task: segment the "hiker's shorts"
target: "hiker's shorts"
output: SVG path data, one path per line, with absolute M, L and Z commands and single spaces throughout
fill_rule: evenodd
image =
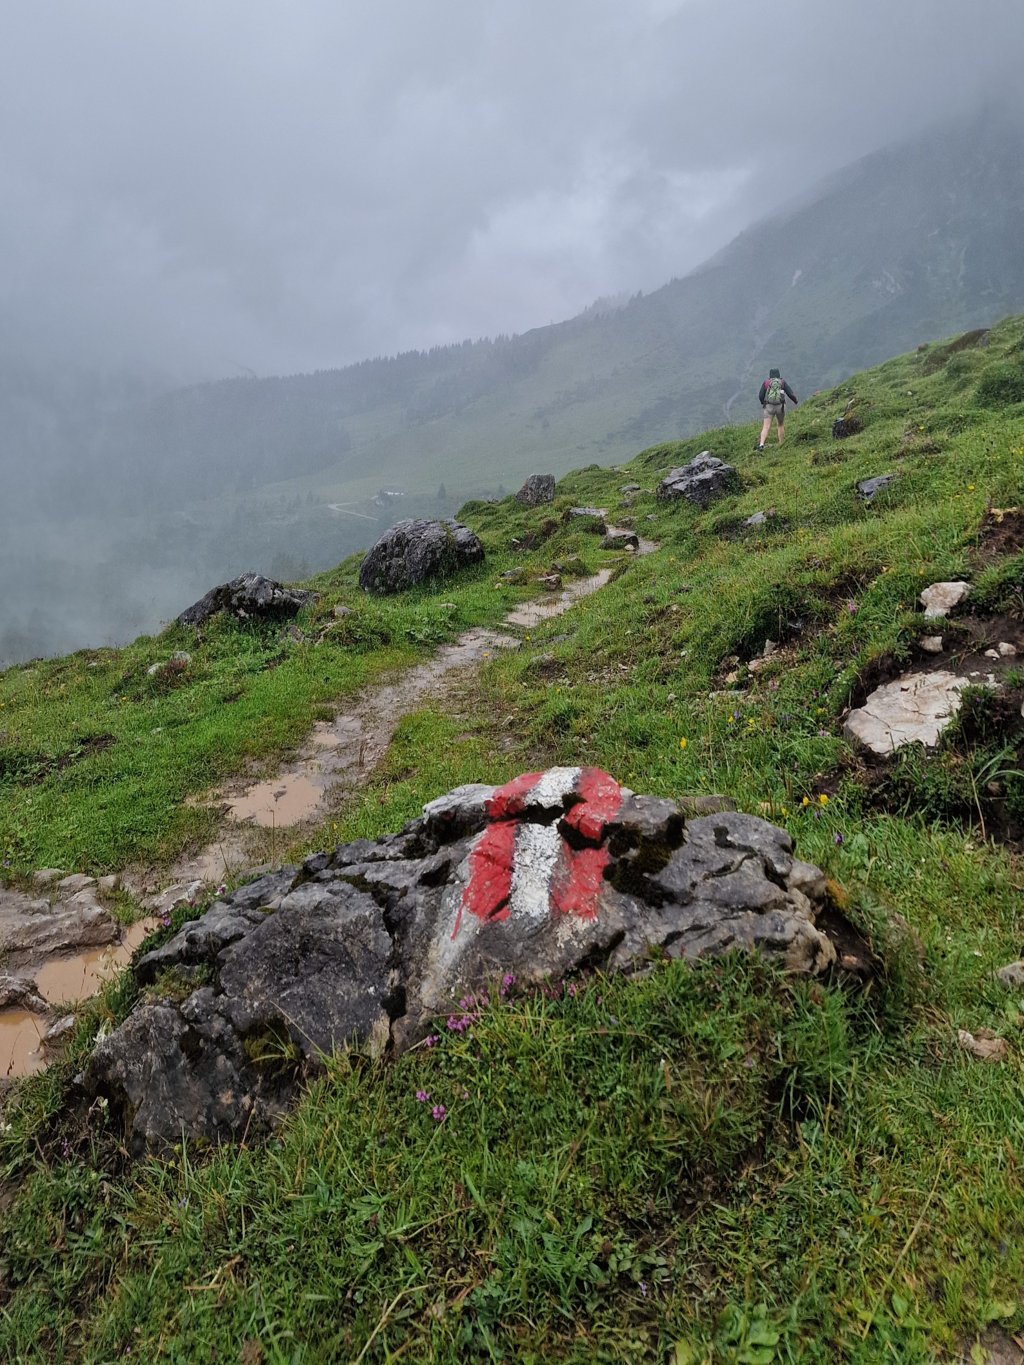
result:
M 766 417 L 775 417 L 781 425 L 784 421 L 784 402 L 774 403 L 770 403 L 766 402 L 764 406 L 764 413 Z

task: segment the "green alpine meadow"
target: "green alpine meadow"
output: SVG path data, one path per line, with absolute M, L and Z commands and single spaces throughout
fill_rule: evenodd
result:
M 313 729 L 478 627 L 513 633 L 519 647 L 490 649 L 400 719 L 383 756 L 298 832 L 274 825 L 251 831 L 251 867 L 270 867 L 397 830 L 448 790 L 563 765 L 599 767 L 634 792 L 669 798 L 717 794 L 789 831 L 798 857 L 826 872 L 832 914 L 866 967 L 802 980 L 757 955 L 733 953 L 688 964 L 658 954 L 630 977 L 587 970 L 535 991 L 509 978 L 455 1028 L 442 1016 L 428 1038 L 397 1058 L 354 1046 L 331 1055 L 270 1134 L 137 1154 L 113 1105 L 85 1098 L 79 1078 L 95 1043 L 165 986 L 139 986 L 129 969 L 78 1010 L 69 1043 L 45 1071 L 15 1082 L 0 1101 L 0 1359 L 15 1362 L 449 1363 L 658 1361 L 666 1365 L 983 1362 L 1024 1335 L 1024 992 L 998 972 L 1024 955 L 1024 317 L 933 343 L 809 396 L 787 373 L 802 400 L 761 453 L 753 421 L 650 447 L 612 468 L 591 465 L 560 478 L 551 504 L 469 501 L 457 513 L 486 549 L 482 564 L 385 599 L 359 589 L 359 555 L 301 584 L 318 595 L 288 626 L 218 616 L 197 629 L 177 625 L 128 645 L 20 664 L 0 673 L 0 861 L 5 885 L 25 890 L 46 866 L 93 875 L 164 870 L 218 837 L 224 784 L 274 777 Z M 912 742 L 880 757 L 849 736 L 847 720 L 874 692 L 933 659 L 933 638 L 948 665 L 969 668 L 955 716 L 932 747 Z M 739 472 L 733 489 L 704 507 L 656 496 L 662 478 L 706 450 Z M 513 608 L 548 597 L 540 580 L 555 571 L 567 587 L 605 569 L 611 577 L 564 613 L 524 627 L 504 623 Z M 925 619 L 919 594 L 950 581 L 971 587 L 947 618 Z M 643 553 L 606 549 L 585 506 L 648 541 Z M 201 913 L 209 901 L 175 909 L 145 942 L 151 949 Z M 289 1066 L 286 1040 L 267 1039 L 258 1065 Z M 122 891 L 117 913 L 140 919 L 143 907 Z

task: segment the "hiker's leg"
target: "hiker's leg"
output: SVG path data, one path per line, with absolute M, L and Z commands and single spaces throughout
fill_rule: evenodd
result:
M 783 443 L 784 435 L 784 419 L 780 416 L 777 420 L 777 437 L 779 446 Z
M 764 446 L 770 433 L 772 418 L 770 414 L 766 413 L 764 417 L 760 438 L 760 445 Z

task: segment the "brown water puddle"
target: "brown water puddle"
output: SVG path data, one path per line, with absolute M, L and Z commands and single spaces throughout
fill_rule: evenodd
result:
M 46 1062 L 41 1050 L 41 1040 L 49 1025 L 48 1018 L 23 1010 L 17 1009 L 0 1011 L 0 1077 L 12 1079 L 33 1074 L 43 1068 Z
M 146 936 L 156 927 L 157 920 L 143 920 L 125 928 L 119 942 L 66 957 L 51 958 L 38 966 L 24 968 L 20 973 L 35 980 L 39 995 L 51 1006 L 70 1006 L 90 998 L 127 966 L 133 954 Z M 0 1077 L 14 1078 L 35 1073 L 46 1065 L 47 1060 L 40 1047 L 41 1040 L 52 1021 L 52 1016 L 13 1009 L 0 1011 Z

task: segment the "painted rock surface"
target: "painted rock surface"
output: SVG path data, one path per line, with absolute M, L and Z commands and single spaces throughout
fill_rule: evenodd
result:
M 596 768 L 558 768 L 524 775 L 500 788 L 472 784 L 439 797 L 397 835 L 343 846 L 241 888 L 136 964 L 140 983 L 178 982 L 166 999 L 144 1003 L 94 1051 L 86 1076 L 86 1090 L 107 1096 L 124 1115 L 137 1148 L 194 1136 L 229 1139 L 275 1118 L 300 1080 L 330 1049 L 349 1043 L 401 1052 L 449 1017 L 457 1028 L 461 1001 L 512 972 L 521 988 L 584 970 L 628 971 L 643 965 L 653 950 L 689 960 L 741 948 L 772 956 L 794 973 L 820 973 L 836 960 L 833 943 L 815 924 L 826 895 L 821 871 L 796 859 L 788 832 L 727 808 L 721 797 L 676 801 L 636 795 Z

